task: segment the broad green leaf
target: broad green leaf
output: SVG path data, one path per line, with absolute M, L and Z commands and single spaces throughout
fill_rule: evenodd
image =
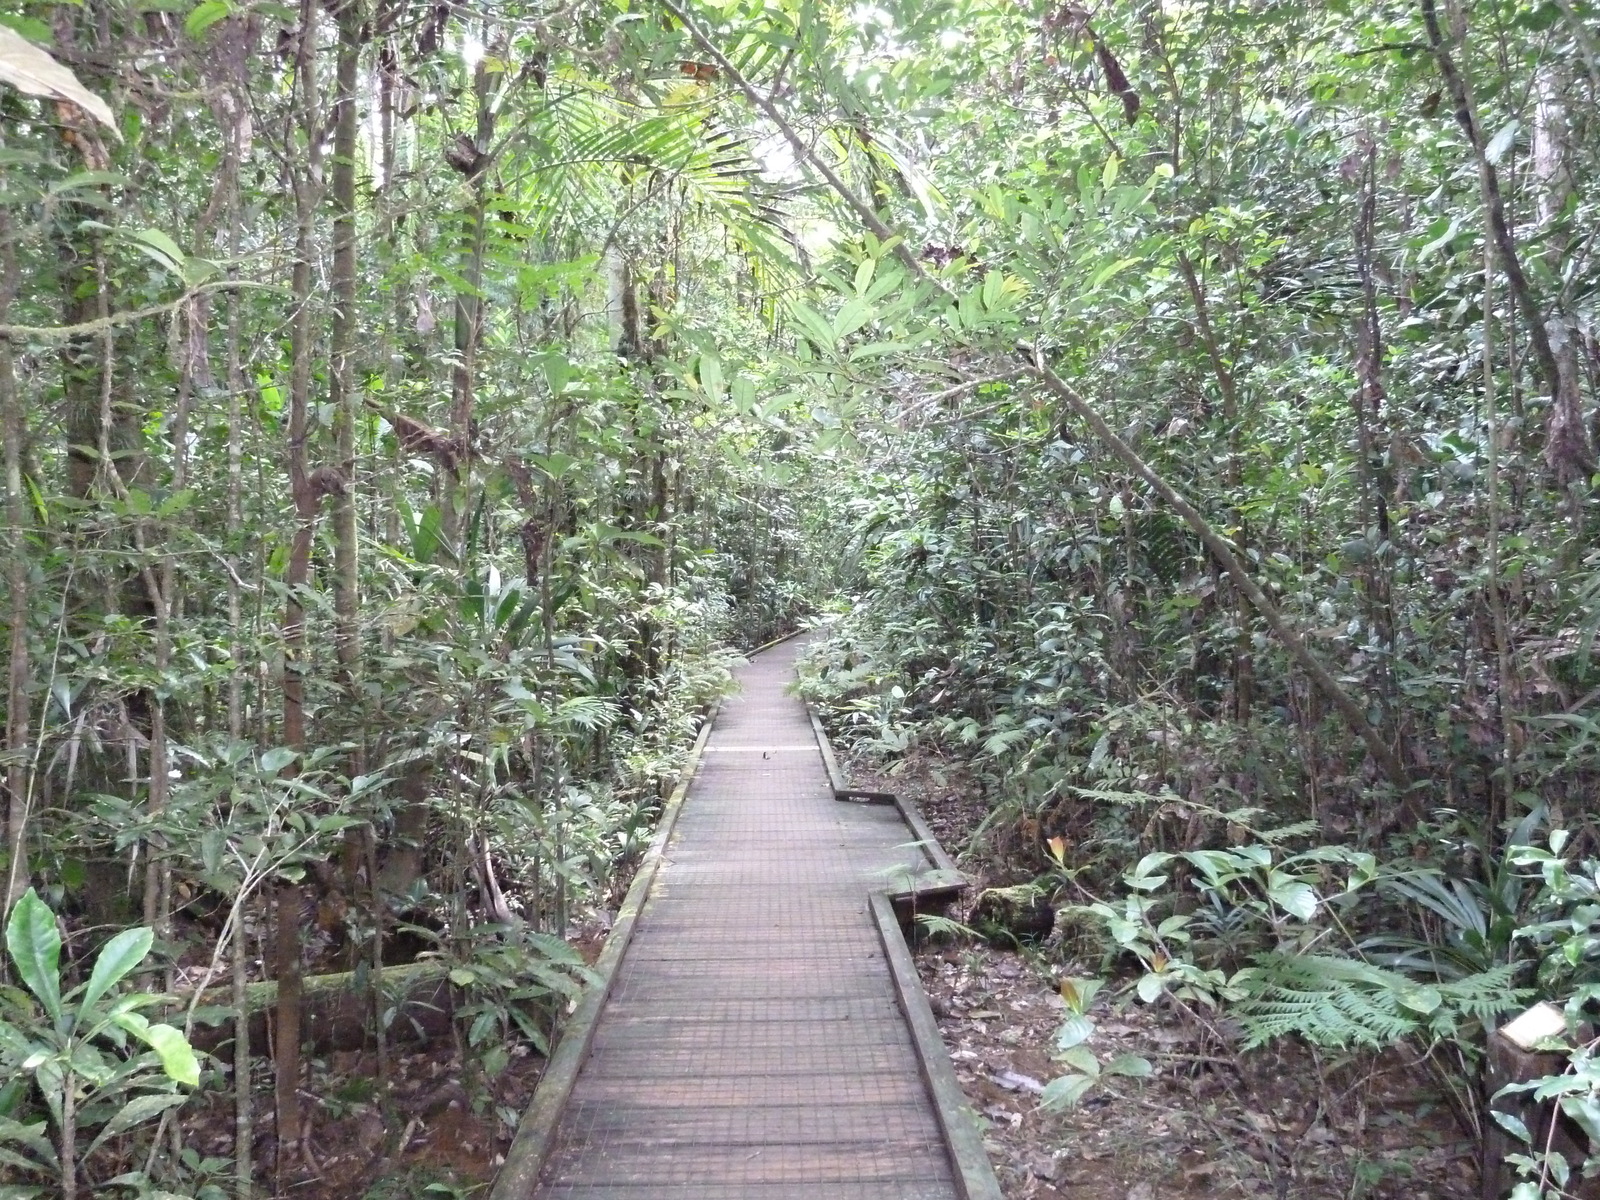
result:
M 1127 268 L 1136 264 L 1140 260 L 1133 258 L 1124 258 L 1102 266 L 1091 277 L 1087 290 L 1094 291 Z
M 84 1157 L 92 1155 L 97 1148 L 107 1140 L 136 1126 L 169 1109 L 183 1104 L 187 1099 L 186 1095 L 179 1093 L 155 1093 L 136 1096 L 116 1112 L 91 1143 Z
M 209 28 L 232 13 L 234 7 L 226 0 L 202 0 L 185 20 L 185 32 L 191 39 L 200 39 Z
M 134 928 L 119 933 L 108 942 L 97 957 L 91 976 L 78 1000 L 79 1018 L 80 1023 L 83 1014 L 92 1011 L 98 1000 L 147 956 L 153 942 L 153 932 L 147 928 Z
M 1423 1014 L 1429 1014 L 1438 1009 L 1443 1002 L 1443 997 L 1437 988 L 1425 986 L 1403 989 L 1399 996 L 1401 1004 L 1414 1011 Z
M 42 1119 L 32 1124 L 25 1124 L 9 1118 L 0 1118 L 0 1142 L 7 1142 L 25 1147 L 38 1157 L 39 1161 L 47 1167 L 56 1168 L 59 1162 L 54 1145 L 48 1135 L 48 1126 Z
M 1153 1072 L 1153 1066 L 1146 1058 L 1129 1053 L 1125 1053 L 1117 1056 L 1103 1066 L 1103 1074 L 1142 1078 L 1150 1076 Z
M 1085 1045 L 1076 1045 L 1063 1051 L 1056 1056 L 1065 1065 L 1085 1074 L 1093 1076 L 1100 1073 L 1100 1064 L 1096 1054 Z
M 222 268 L 213 261 L 195 256 L 188 256 L 183 263 L 181 273 L 184 282 L 191 287 L 196 287 L 222 274 Z
M 299 758 L 299 751 L 289 747 L 280 746 L 268 749 L 260 757 L 260 768 L 264 774 L 276 774 L 294 762 Z
M 1095 1078 L 1080 1074 L 1069 1074 L 1061 1076 L 1047 1084 L 1040 1098 L 1040 1106 L 1048 1110 L 1061 1111 L 1074 1108 L 1095 1083 Z
M 724 395 L 724 379 L 720 362 L 717 356 L 711 353 L 701 353 L 698 362 L 698 375 L 700 384 L 710 402 L 718 406 L 722 403 Z
M 1136 992 L 1140 999 L 1147 1003 L 1153 1003 L 1163 991 L 1164 983 L 1162 978 L 1158 973 L 1150 972 L 1141 977 L 1136 986 Z
M 873 342 L 854 347 L 849 354 L 849 361 L 853 363 L 873 358 L 903 353 L 913 348 L 910 342 Z
M 1088 1009 L 1103 986 L 1103 980 L 1091 977 L 1063 977 L 1058 984 L 1058 991 L 1072 1013 L 1081 1015 L 1087 1013 Z
M 187 256 L 166 233 L 155 229 L 145 229 L 131 232 L 128 236 L 133 240 L 138 248 L 159 265 L 176 274 L 182 275 Z
M 88 187 L 122 187 L 130 182 L 127 176 L 116 172 L 104 171 L 86 171 L 76 173 L 48 188 L 48 194 L 53 196 Z
M 44 1007 L 52 1022 L 59 1023 L 62 1013 L 59 979 L 59 961 L 61 942 L 54 915 L 38 896 L 33 888 L 29 888 L 13 910 L 7 931 L 7 947 L 18 974 Z
M 548 455 L 532 455 L 529 460 L 552 480 L 559 480 L 581 465 L 580 460 L 569 455 L 556 451 Z
M 14 30 L 25 38 L 41 47 L 49 47 L 53 42 L 53 32 L 49 24 L 36 18 L 10 13 L 0 15 L 0 23 Z
M 124 1013 L 115 1018 L 115 1024 L 146 1043 L 157 1055 L 167 1075 L 178 1082 L 190 1086 L 197 1086 L 199 1081 L 199 1066 L 195 1052 L 179 1030 L 164 1024 L 151 1024 L 137 1013 Z
M 861 328 L 872 316 L 871 308 L 864 297 L 855 297 L 844 305 L 832 323 L 830 344 L 841 341 Z
M 1066 1051 L 1085 1042 L 1094 1032 L 1095 1024 L 1091 1018 L 1075 1013 L 1069 1015 L 1058 1030 L 1056 1044 L 1058 1051 Z
M 1273 872 L 1270 878 L 1269 895 L 1274 904 L 1303 921 L 1310 921 L 1315 915 L 1318 905 L 1316 893 L 1310 885 Z

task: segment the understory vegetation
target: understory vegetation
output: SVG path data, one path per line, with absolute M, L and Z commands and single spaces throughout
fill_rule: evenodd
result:
M 838 735 L 890 773 L 928 757 L 970 769 L 985 811 L 969 849 L 998 911 L 1029 911 L 1067 1007 L 1043 1104 L 1064 1108 L 1149 1062 L 1095 1048 L 1107 1000 L 1152 1006 L 1238 1055 L 1285 1042 L 1323 1052 L 1408 1050 L 1522 1200 L 1576 1193 L 1600 1132 L 1592 1020 L 1600 986 L 1600 547 L 1596 484 L 1600 16 L 1567 0 L 989 4 L 986 0 L 424 3 L 407 0 L 20 0 L 0 15 L 0 420 L 4 436 L 6 981 L 0 988 L 0 1195 L 284 1195 L 317 1179 L 316 1133 L 334 1106 L 305 1100 L 351 1002 L 361 1065 L 347 1102 L 379 1112 L 377 1171 L 413 1128 L 384 1098 L 404 1044 L 443 1043 L 499 1137 L 517 1117 L 496 1081 L 548 1041 L 589 975 L 577 942 L 602 924 L 735 654 L 830 610 L 803 683 Z M 1491 1104 L 1487 1031 L 1542 999 L 1565 1016 L 1556 1067 Z M 199 1109 L 227 1114 L 221 1147 L 188 1142 Z

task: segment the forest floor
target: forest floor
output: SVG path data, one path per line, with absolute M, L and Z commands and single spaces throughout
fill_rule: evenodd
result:
M 515 1129 L 547 1062 L 524 1041 L 513 1046 L 510 1064 L 492 1081 L 470 1067 L 458 1037 L 434 1036 L 422 1044 L 397 1044 L 381 1068 L 373 1049 L 322 1054 L 311 1059 L 302 1099 L 305 1115 L 303 1147 L 276 1177 L 272 1170 L 276 1146 L 271 1090 L 257 1094 L 257 1125 L 253 1148 L 259 1179 L 275 1196 L 297 1200 L 412 1200 L 419 1197 L 463 1198 L 484 1193 L 502 1163 Z M 231 1156 L 234 1140 L 234 1105 L 230 1090 L 212 1091 L 188 1116 L 184 1142 L 202 1156 Z M 568 939 L 592 965 L 603 947 L 612 910 L 585 914 Z M 630 861 L 611 881 L 613 900 L 624 894 L 638 863 Z
M 970 938 L 923 944 L 919 968 L 962 1086 L 984 1126 L 984 1138 L 1008 1200 L 1151 1200 L 1198 1196 L 1325 1200 L 1465 1200 L 1479 1193 L 1474 1144 L 1452 1116 L 1434 1076 L 1421 1065 L 1398 1056 L 1348 1055 L 1337 1061 L 1288 1044 L 1244 1054 L 1221 1045 L 1173 1009 L 1124 998 L 1111 980 L 1094 1007 L 1097 1030 L 1091 1044 L 1103 1062 L 1123 1052 L 1144 1056 L 1156 1069 L 1147 1079 L 1115 1078 L 1095 1086 L 1077 1107 L 1059 1115 L 1040 1108 L 1039 1095 L 1051 1079 L 1067 1071 L 1050 1056 L 1067 1008 L 1056 988 L 1061 976 L 1097 976 L 1099 962 L 1071 962 L 1070 953 L 1036 944 L 1008 947 Z M 896 791 L 916 801 L 941 841 L 981 887 L 1022 883 L 1029 875 L 973 839 L 989 808 L 972 782 L 948 763 L 914 757 L 891 779 L 857 762 L 849 774 L 856 785 Z M 972 901 L 949 916 L 969 919 Z

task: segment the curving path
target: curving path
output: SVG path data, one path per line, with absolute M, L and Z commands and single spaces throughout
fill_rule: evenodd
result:
M 804 704 L 786 693 L 799 643 L 791 640 L 757 656 L 740 671 L 742 691 L 723 705 L 622 964 L 533 1196 L 541 1200 L 957 1200 L 950 1163 L 868 904 L 868 891 L 894 887 L 927 865 L 894 807 L 836 803 Z

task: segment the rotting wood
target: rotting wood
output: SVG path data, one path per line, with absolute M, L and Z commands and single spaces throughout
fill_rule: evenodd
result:
M 302 1011 L 301 1038 L 319 1053 L 358 1049 L 370 1039 L 372 985 L 366 972 L 349 971 L 304 977 L 300 982 Z M 392 1019 L 389 1036 L 407 1040 L 422 1040 L 446 1033 L 451 1017 L 451 986 L 447 977 L 448 965 L 436 959 L 385 968 L 376 985 L 391 996 Z M 250 1040 L 253 1045 L 265 1045 L 269 1018 L 278 1001 L 279 985 L 275 979 L 245 985 L 245 1007 L 250 1015 Z M 230 1023 L 213 1026 L 196 1024 L 190 1040 L 198 1049 L 213 1052 L 233 1041 Z M 228 1022 L 232 1019 L 232 985 L 213 986 L 201 995 L 199 1005 L 204 1008 L 228 1009 Z M 186 1008 L 193 995 L 181 997 Z
M 1583 1163 L 1595 1150 L 1576 1123 L 1565 1116 L 1553 1100 L 1539 1100 L 1529 1090 L 1499 1095 L 1506 1087 L 1566 1073 L 1568 1053 L 1544 1046 L 1567 1042 L 1567 1022 L 1561 1010 L 1543 1001 L 1488 1035 L 1484 1082 L 1490 1109 L 1483 1142 L 1481 1200 L 1501 1200 L 1516 1182 L 1516 1175 L 1507 1160 L 1513 1153 L 1528 1153 L 1530 1148 L 1505 1130 L 1492 1115 L 1499 1112 L 1519 1120 L 1531 1135 L 1533 1153 L 1548 1151 L 1565 1156 L 1569 1163 Z M 1600 1200 L 1600 1179 L 1573 1179 L 1566 1194 L 1578 1200 Z

